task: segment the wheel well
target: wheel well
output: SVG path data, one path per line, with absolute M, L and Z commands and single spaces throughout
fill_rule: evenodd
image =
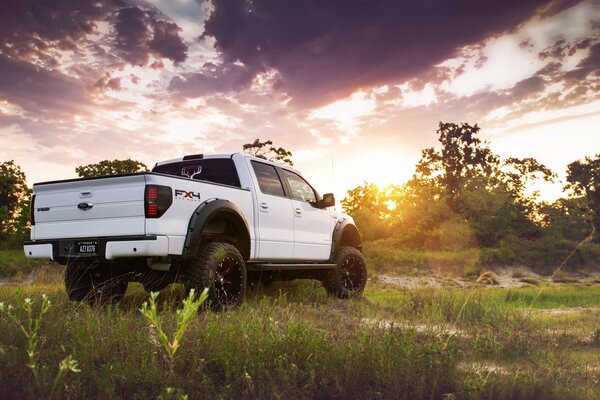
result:
M 362 241 L 358 229 L 353 225 L 348 225 L 343 230 L 341 238 L 339 242 L 339 246 L 349 246 L 354 247 L 361 251 L 362 251 Z
M 201 241 L 220 241 L 229 243 L 235 246 L 240 252 L 245 261 L 250 257 L 250 238 L 244 221 L 236 214 L 232 212 L 221 211 L 209 217 L 203 227 L 202 232 Z

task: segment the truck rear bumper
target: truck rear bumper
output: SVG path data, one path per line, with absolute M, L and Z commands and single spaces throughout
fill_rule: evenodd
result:
M 120 258 L 137 257 L 156 257 L 169 255 L 169 238 L 166 236 L 160 236 L 149 235 L 145 236 L 126 236 L 114 238 L 83 238 L 29 241 L 24 242 L 24 252 L 27 258 L 34 258 L 49 259 L 60 262 L 64 262 L 71 258 L 83 258 L 112 260 Z M 82 245 L 86 249 L 81 249 Z

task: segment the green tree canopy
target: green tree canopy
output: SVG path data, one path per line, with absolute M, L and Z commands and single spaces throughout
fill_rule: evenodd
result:
M 575 195 L 584 196 L 587 200 L 592 213 L 592 222 L 596 232 L 600 232 L 600 154 L 596 154 L 595 158 L 587 157 L 583 160 L 575 161 L 568 165 L 567 170 L 567 182 L 566 189 L 571 189 Z
M 0 238 L 4 240 L 12 236 L 22 234 L 26 231 L 28 225 L 29 213 L 29 204 L 31 192 L 26 183 L 26 177 L 19 166 L 11 160 L 0 164 Z
M 434 148 L 428 148 L 422 151 L 422 157 L 415 168 L 417 177 L 434 180 L 452 210 L 459 211 L 461 200 L 461 193 L 466 189 L 488 184 L 488 181 L 497 176 L 499 169 L 499 158 L 491 152 L 488 146 L 477 137 L 480 129 L 476 124 L 472 126 L 466 123 L 457 124 L 440 122 L 437 132 L 442 149 L 436 151 Z M 483 176 L 487 180 L 481 180 Z
M 116 160 L 104 160 L 94 164 L 90 164 L 77 167 L 75 169 L 79 177 L 83 177 L 85 178 L 110 175 L 123 174 L 148 171 L 148 169 L 146 165 L 138 161 L 130 159 L 122 160 L 114 159 Z
M 262 142 L 257 138 L 251 143 L 243 144 L 243 151 L 253 156 L 271 161 L 274 161 L 288 164 L 293 167 L 293 163 L 291 159 L 293 153 L 281 147 L 274 147 L 273 142 L 269 140 Z

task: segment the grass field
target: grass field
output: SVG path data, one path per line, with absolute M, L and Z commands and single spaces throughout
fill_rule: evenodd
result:
M 0 314 L 0 398 L 55 398 L 140 399 L 157 398 L 167 387 L 178 388 L 171 397 L 185 393 L 192 399 L 213 398 L 336 398 L 465 399 L 474 398 L 531 399 L 600 399 L 600 285 L 570 284 L 509 289 L 473 287 L 453 289 L 402 288 L 371 282 L 362 298 L 345 301 L 328 298 L 318 283 L 306 281 L 274 285 L 250 291 L 247 302 L 238 310 L 220 313 L 202 311 L 191 323 L 181 343 L 172 371 L 152 329 L 138 310 L 148 297 L 139 284 L 131 284 L 122 303 L 96 308 L 68 302 L 58 274 L 52 273 L 28 285 L 0 287 L 0 302 L 13 305 L 24 324 L 28 321 L 22 309 L 26 298 L 32 299 L 34 311 L 39 309 L 43 292 L 53 304 L 42 319 L 38 336 L 37 386 L 27 360 L 27 341 L 14 322 Z M 160 316 L 167 332 L 175 330 L 175 310 L 183 297 L 182 289 L 174 285 L 159 295 Z M 52 391 L 59 362 L 70 354 L 77 362 L 78 372 L 69 372 Z
M 25 276 L 31 273 L 34 268 L 44 264 L 44 261 L 26 259 L 22 249 L 0 249 L 0 278 L 19 276 Z

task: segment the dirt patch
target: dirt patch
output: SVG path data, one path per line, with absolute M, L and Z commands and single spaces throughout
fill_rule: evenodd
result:
M 469 282 L 461 278 L 422 275 L 424 276 L 399 276 L 387 274 L 382 274 L 377 277 L 377 279 L 380 283 L 403 287 L 408 289 L 427 288 L 439 289 L 442 288 L 459 288 L 467 286 Z
M 549 309 L 522 310 L 525 312 L 531 314 L 542 314 L 555 316 L 564 315 L 574 314 L 595 313 L 600 313 L 600 307 L 570 307 L 572 308 Z
M 437 336 L 456 336 L 466 338 L 471 337 L 471 335 L 464 331 L 455 327 L 448 325 L 428 324 L 401 322 L 383 319 L 363 318 L 360 323 L 365 326 L 375 327 L 379 329 L 388 330 L 400 329 L 402 330 L 413 329 L 418 333 L 422 333 L 433 334 Z
M 470 278 L 450 276 L 442 276 L 433 272 L 417 276 L 407 275 L 380 274 L 374 279 L 378 282 L 408 289 L 429 288 L 437 289 L 444 288 L 463 288 L 476 284 L 477 278 Z M 477 285 L 484 287 L 497 288 L 518 288 L 530 286 L 549 285 L 554 285 L 564 283 L 567 281 L 557 279 L 551 276 L 544 276 L 536 273 L 527 268 L 521 267 L 513 268 L 499 268 L 493 270 L 494 280 L 494 284 L 487 285 L 483 282 Z M 592 285 L 600 282 L 600 273 L 596 272 L 592 273 L 572 273 L 568 274 L 568 283 L 576 283 Z

